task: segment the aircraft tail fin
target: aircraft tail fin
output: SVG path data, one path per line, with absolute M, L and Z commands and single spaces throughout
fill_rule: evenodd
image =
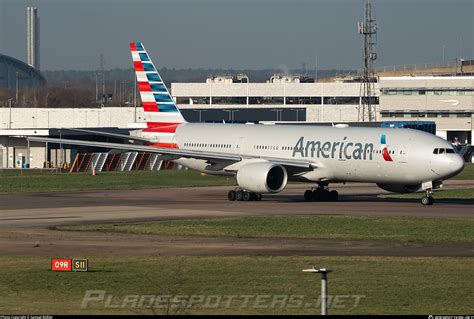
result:
M 161 147 L 175 147 L 175 143 L 172 143 L 173 137 L 177 127 L 186 122 L 178 108 L 156 68 L 141 42 L 130 42 L 130 48 L 143 108 L 146 116 L 147 128 L 142 131 L 153 133 L 163 143 L 159 143 Z

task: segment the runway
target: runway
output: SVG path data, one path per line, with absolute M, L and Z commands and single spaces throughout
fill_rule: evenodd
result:
M 38 255 L 50 256 L 93 255 L 300 255 L 391 256 L 474 256 L 474 244 L 437 244 L 361 241 L 343 241 L 273 238 L 230 238 L 152 235 L 108 234 L 87 232 L 58 231 L 53 227 L 67 224 L 171 219 L 211 218 L 253 215 L 320 215 L 324 214 L 362 216 L 408 216 L 431 217 L 474 218 L 474 201 L 458 200 L 438 200 L 434 206 L 422 206 L 418 200 L 397 200 L 381 199 L 376 196 L 384 192 L 375 186 L 367 184 L 336 185 L 341 197 L 338 202 L 305 202 L 301 195 L 308 185 L 289 185 L 284 192 L 274 195 L 266 195 L 261 202 L 228 202 L 225 196 L 230 187 L 175 188 L 135 190 L 117 190 L 0 195 L 0 255 L 19 255 L 23 256 Z M 448 181 L 445 187 L 449 189 L 474 187 L 474 181 Z

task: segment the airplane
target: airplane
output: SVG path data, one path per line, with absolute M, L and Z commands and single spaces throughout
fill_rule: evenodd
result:
M 160 159 L 169 160 L 188 168 L 212 175 L 235 176 L 238 187 L 228 192 L 228 200 L 249 201 L 262 199 L 262 194 L 278 193 L 284 190 L 289 181 L 307 182 L 314 183 L 314 187 L 305 191 L 303 195 L 306 201 L 337 201 L 339 192 L 329 189 L 329 184 L 335 183 L 356 182 L 374 183 L 384 190 L 397 193 L 426 192 L 420 201 L 424 205 L 434 204 L 433 190 L 442 187 L 443 181 L 460 173 L 464 167 L 464 160 L 449 142 L 432 134 L 416 130 L 396 128 L 353 127 L 345 125 L 323 126 L 275 125 L 258 125 L 219 123 L 189 123 L 184 119 L 173 98 L 141 42 L 130 42 L 130 48 L 143 108 L 147 118 L 147 127 L 139 131 L 139 136 L 113 134 L 114 137 L 134 142 L 126 144 L 36 137 L 28 137 L 30 141 L 101 147 L 111 149 L 157 153 Z

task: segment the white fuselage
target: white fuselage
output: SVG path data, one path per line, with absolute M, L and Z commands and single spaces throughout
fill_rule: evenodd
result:
M 180 149 L 242 155 L 243 160 L 217 171 L 206 170 L 206 160 L 180 159 L 175 161 L 189 168 L 216 175 L 233 174 L 243 165 L 275 158 L 312 162 L 314 169 L 306 172 L 288 172 L 288 180 L 342 182 L 371 182 L 383 184 L 406 184 L 411 185 L 431 181 L 441 181 L 457 174 L 464 168 L 464 162 L 462 157 L 453 152 L 451 144 L 437 136 L 417 130 L 392 128 L 338 127 L 289 125 L 212 124 L 196 124 L 186 123 L 177 128 L 174 140 Z M 451 150 L 440 154 L 434 154 L 435 149 Z

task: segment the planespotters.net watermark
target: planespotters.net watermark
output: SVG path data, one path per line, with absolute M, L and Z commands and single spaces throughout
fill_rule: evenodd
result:
M 124 309 L 133 308 L 154 309 L 175 307 L 174 308 L 228 308 L 232 307 L 241 308 L 291 308 L 295 309 L 300 308 L 321 308 L 321 297 L 315 298 L 307 298 L 303 295 L 275 295 L 259 294 L 237 295 L 168 295 L 132 294 L 119 297 L 111 294 L 107 294 L 105 290 L 86 290 L 81 305 L 82 309 L 92 306 L 96 307 L 102 304 L 104 308 L 120 308 Z M 327 299 L 328 308 L 335 309 L 356 308 L 366 296 L 364 295 L 329 295 Z

